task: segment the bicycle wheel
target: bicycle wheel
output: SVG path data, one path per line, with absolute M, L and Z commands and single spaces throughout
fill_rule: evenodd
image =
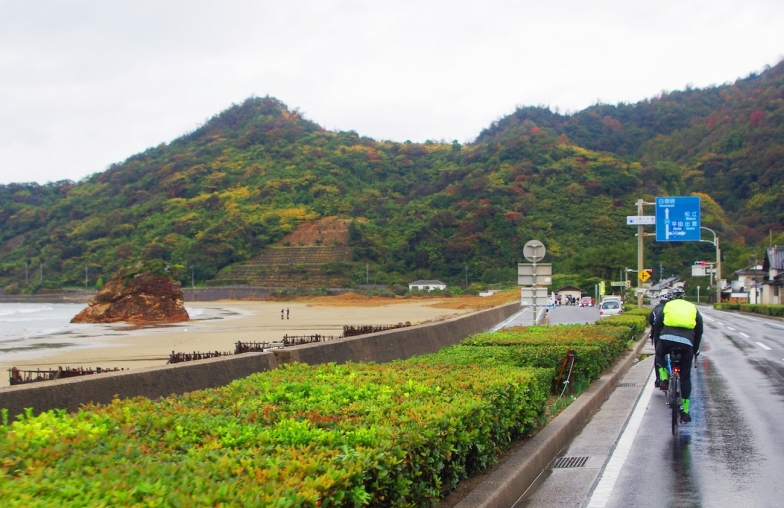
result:
M 670 409 L 671 407 L 671 420 L 672 434 L 675 435 L 678 426 L 680 422 L 681 392 L 680 394 L 680 382 L 679 375 L 677 374 L 672 377 L 670 382 L 672 391 Z

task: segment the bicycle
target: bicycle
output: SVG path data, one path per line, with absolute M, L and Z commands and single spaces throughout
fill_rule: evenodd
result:
M 670 406 L 671 412 L 671 420 L 672 434 L 675 435 L 677 427 L 681 422 L 681 418 L 680 414 L 682 403 L 681 385 L 680 374 L 681 350 L 673 348 L 667 356 L 667 369 L 669 373 L 669 385 L 666 394 L 666 403 Z

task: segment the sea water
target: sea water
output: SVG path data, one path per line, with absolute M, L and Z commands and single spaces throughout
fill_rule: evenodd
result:
M 40 338 L 69 332 L 85 325 L 73 324 L 69 321 L 87 306 L 83 304 L 61 303 L 0 303 L 0 348 L 10 345 L 8 343 L 25 339 Z

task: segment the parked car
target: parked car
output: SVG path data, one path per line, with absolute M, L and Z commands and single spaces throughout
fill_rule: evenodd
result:
M 583 297 L 580 301 L 579 306 L 582 307 L 593 307 L 594 305 L 594 301 L 592 297 Z
M 622 314 L 623 308 L 620 300 L 616 299 L 609 299 L 602 302 L 599 307 L 600 312 L 599 313 L 600 318 Z

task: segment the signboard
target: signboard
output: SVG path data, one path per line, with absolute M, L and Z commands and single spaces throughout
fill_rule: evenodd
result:
M 537 240 L 530 240 L 524 245 L 523 252 L 524 256 L 528 261 L 533 262 L 537 262 L 541 261 L 544 257 L 546 253 L 546 249 L 543 243 Z
M 651 276 L 649 272 L 645 270 L 641 271 L 640 271 L 638 275 L 639 279 L 643 282 L 646 282 Z
M 544 306 L 552 304 L 547 294 L 547 287 L 523 287 L 521 290 L 521 305 L 531 305 Z
M 715 267 L 711 266 L 692 265 L 691 270 L 691 277 L 709 276 L 716 273 Z
M 657 197 L 655 201 L 656 233 L 656 241 L 668 241 L 672 242 L 695 241 L 700 241 L 700 198 L 695 196 L 687 197 Z
M 627 225 L 633 225 L 637 226 L 642 225 L 656 225 L 656 216 L 627 216 Z
M 524 286 L 532 286 L 534 283 L 534 264 L 518 263 L 518 284 Z M 551 275 L 552 275 L 552 263 L 537 263 L 536 265 L 537 285 L 547 286 L 552 283 Z
M 611 281 L 611 286 L 614 287 L 622 287 L 626 286 L 626 282 L 622 281 Z

